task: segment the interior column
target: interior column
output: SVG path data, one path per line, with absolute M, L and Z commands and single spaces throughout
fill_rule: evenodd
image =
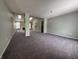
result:
M 25 14 L 25 36 L 30 36 L 30 25 L 29 27 L 30 22 L 29 18 L 29 14 Z
M 44 18 L 44 33 L 47 33 L 47 18 Z

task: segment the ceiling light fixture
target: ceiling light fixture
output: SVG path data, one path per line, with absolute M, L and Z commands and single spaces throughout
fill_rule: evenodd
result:
M 50 14 L 51 13 L 54 11 L 50 10 Z
M 18 19 L 21 19 L 23 17 L 20 15 L 18 15 Z
M 34 17 L 30 17 L 29 20 L 31 21 L 33 18 Z

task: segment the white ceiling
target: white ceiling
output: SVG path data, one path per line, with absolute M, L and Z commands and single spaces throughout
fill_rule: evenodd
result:
M 77 10 L 78 5 L 77 7 L 78 2 L 77 4 L 78 1 L 76 0 L 5 0 L 8 6 L 12 12 L 19 13 L 28 13 L 32 16 L 44 18 L 48 18 L 53 17 L 64 14 L 70 12 Z

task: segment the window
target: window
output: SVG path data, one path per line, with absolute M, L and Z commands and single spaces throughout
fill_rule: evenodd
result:
M 15 22 L 15 25 L 16 29 L 20 29 L 20 22 Z

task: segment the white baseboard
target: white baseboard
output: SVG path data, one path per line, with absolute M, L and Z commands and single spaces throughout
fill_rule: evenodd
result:
M 0 58 L 1 59 L 1 55 Z
M 8 46 L 12 38 L 15 33 L 15 31 L 10 38 L 7 44 L 6 45 L 6 46 L 3 51 L 1 55 L 0 54 L 0 59 L 1 59 L 3 54 Z

